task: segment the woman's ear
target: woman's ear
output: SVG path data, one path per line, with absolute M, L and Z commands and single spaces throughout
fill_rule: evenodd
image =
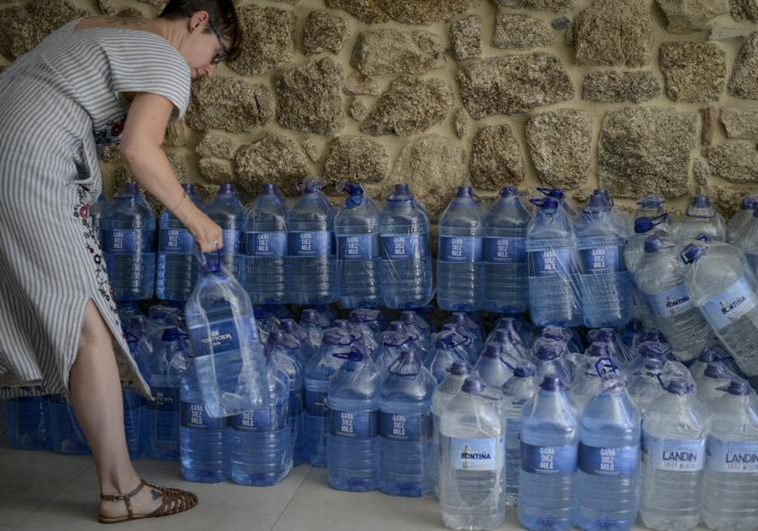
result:
M 194 33 L 197 30 L 203 30 L 207 24 L 209 19 L 209 15 L 207 11 L 201 10 L 196 12 L 190 17 L 188 29 L 189 29 L 190 33 Z

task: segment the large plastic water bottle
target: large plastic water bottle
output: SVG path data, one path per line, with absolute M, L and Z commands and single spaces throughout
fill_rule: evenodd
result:
M 713 342 L 713 334 L 699 309 L 693 303 L 689 295 L 685 281 L 686 270 L 673 245 L 666 242 L 657 235 L 652 235 L 645 241 L 645 254 L 635 273 L 636 284 L 647 303 L 653 322 L 663 333 L 673 348 L 677 359 L 687 361 L 695 358 L 702 349 Z
M 566 531 L 574 527 L 576 515 L 575 479 L 578 461 L 579 423 L 575 407 L 565 392 L 563 384 L 559 378 L 553 375 L 546 375 L 529 407 L 524 409 L 521 431 L 521 468 L 519 490 L 519 520 L 522 526 L 531 530 L 547 530 Z
M 439 496 L 443 523 L 451 529 L 494 529 L 500 526 L 505 516 L 505 508 L 501 501 L 501 490 L 505 472 L 504 431 L 500 417 L 485 394 L 485 383 L 470 377 L 464 382 L 461 392 L 453 398 L 441 415 L 440 430 Z
M 697 399 L 708 411 L 714 402 L 723 396 L 725 390 L 733 379 L 733 376 L 728 373 L 722 364 L 716 363 L 711 363 L 706 368 L 704 372 L 703 377 L 697 384 Z
M 237 280 L 221 269 L 218 254 L 209 254 L 200 274 L 197 285 L 185 307 L 185 313 L 198 382 L 208 414 L 215 417 L 226 417 L 253 410 L 266 400 L 268 386 L 265 355 L 259 337 L 253 310 L 249 297 Z
M 726 226 L 727 232 L 727 242 L 736 245 L 740 238 L 741 234 L 746 227 L 754 218 L 754 212 L 758 205 L 758 196 L 753 195 L 741 198 L 738 211 L 734 215 L 729 221 Z
M 380 402 L 380 489 L 386 494 L 411 497 L 421 497 L 432 489 L 436 459 L 433 436 L 432 395 L 437 383 L 430 371 L 424 366 L 417 350 L 405 350 L 389 368 L 381 387 Z
M 415 311 L 407 310 L 401 313 L 401 320 L 404 324 L 409 332 L 418 336 L 417 345 L 424 353 L 428 353 L 431 350 L 433 342 L 433 328 L 428 322 Z
M 148 380 L 154 400 L 147 402 L 143 413 L 146 436 L 147 455 L 154 459 L 174 461 L 179 460 L 180 395 L 181 377 L 187 366 L 187 357 L 189 346 L 187 338 L 178 328 L 173 327 L 165 330 L 162 335 L 160 345 L 151 359 Z
M 378 346 L 373 355 L 373 360 L 381 371 L 386 371 L 399 356 L 403 350 L 414 348 L 414 339 L 401 322 L 393 321 L 387 329 L 379 334 Z
M 491 207 L 485 218 L 482 284 L 482 309 L 499 313 L 521 313 L 528 310 L 526 243 L 526 230 L 531 216 L 522 203 L 519 192 L 514 186 L 501 189 L 500 197 Z
M 597 342 L 606 343 L 612 360 L 617 367 L 622 368 L 630 364 L 633 360 L 633 353 L 628 353 L 622 344 L 616 331 L 611 328 L 600 328 L 602 329 L 592 330 L 587 333 L 587 339 L 590 344 Z
M 350 353 L 353 348 L 352 339 L 349 332 L 340 328 L 330 328 L 324 332 L 322 345 L 317 354 L 313 356 L 305 367 L 305 398 L 306 412 L 305 417 L 306 451 L 307 459 L 310 464 L 317 467 L 326 467 L 327 461 L 328 408 L 328 396 L 330 380 L 344 360 L 334 354 Z
M 640 515 L 645 526 L 660 531 L 676 531 L 696 528 L 700 520 L 702 485 L 702 474 L 705 461 L 705 440 L 707 432 L 706 416 L 702 407 L 695 397 L 691 386 L 683 380 L 673 378 L 666 386 L 666 392 L 644 411 L 641 449 L 640 482 Z
M 85 436 L 75 416 L 73 409 L 63 395 L 49 395 L 47 403 L 48 412 L 49 444 L 50 448 L 58 453 L 80 455 L 89 455 L 91 451 Z
M 192 235 L 181 222 L 168 208 L 164 208 L 160 214 L 158 238 L 158 254 L 156 284 L 156 297 L 165 301 L 184 301 L 188 300 L 197 281 L 198 271 L 198 263 L 194 253 L 195 242 Z M 196 194 L 194 186 L 190 184 L 183 184 L 182 187 L 189 198 L 197 207 L 201 208 L 201 200 Z
M 637 480 L 640 433 L 640 418 L 638 410 L 626 390 L 620 377 L 607 380 L 605 389 L 590 400 L 585 409 L 581 422 L 579 453 L 579 468 L 577 481 L 578 501 L 578 524 L 584 531 L 592 531 L 612 529 L 620 531 L 631 530 L 636 519 L 638 502 L 637 495 Z
M 428 358 L 426 365 L 438 382 L 442 382 L 446 378 L 447 374 L 455 362 L 464 362 L 470 366 L 470 361 L 467 348 L 468 339 L 454 330 L 445 330 L 436 335 L 434 347 Z
M 581 414 L 590 400 L 604 389 L 605 378 L 610 374 L 618 374 L 618 370 L 611 357 L 607 343 L 592 343 L 583 356 L 580 356 L 569 394 Z
M 662 386 L 662 374 L 663 360 L 655 358 L 647 358 L 641 373 L 629 379 L 628 391 L 640 412 L 643 413 L 650 404 L 665 392 Z
M 329 432 L 327 445 L 329 482 L 332 487 L 339 490 L 362 492 L 377 489 L 379 485 L 379 412 L 380 406 L 379 395 L 382 377 L 381 373 L 371 360 L 356 348 L 349 352 L 335 354 L 345 360 L 332 379 L 328 392 L 329 415 Z
M 269 383 L 268 400 L 254 410 L 238 414 L 229 419 L 230 439 L 231 477 L 236 484 L 251 486 L 271 486 L 280 482 L 289 472 L 293 463 L 291 436 L 292 431 L 289 419 L 290 386 L 288 374 L 269 358 L 267 379 Z
M 120 301 L 149 299 L 153 297 L 155 285 L 156 269 L 156 217 L 142 195 L 136 183 L 127 183 L 113 198 L 103 223 L 101 245 L 105 256 L 109 279 L 116 300 Z
M 693 239 L 698 235 L 703 233 L 712 238 L 719 241 L 726 241 L 726 228 L 722 219 L 713 206 L 709 197 L 701 195 L 694 196 L 690 204 L 686 209 L 685 216 L 676 227 L 674 231 L 674 236 L 677 241 L 682 242 Z
M 123 412 L 125 435 L 130 459 L 134 460 L 143 457 L 144 453 L 143 443 L 144 439 L 142 432 L 142 420 L 144 416 L 144 400 L 142 396 L 133 390 L 123 389 L 122 392 Z
M 180 391 L 181 414 L 180 439 L 180 457 L 182 476 L 189 481 L 209 483 L 217 483 L 225 481 L 230 475 L 230 464 L 228 418 L 217 418 L 209 415 L 204 405 L 203 396 L 198 386 L 195 364 L 196 360 L 190 359 L 188 363 L 188 370 L 182 375 Z
M 321 192 L 321 185 L 316 181 L 309 181 L 304 185 L 303 194 L 287 215 L 288 245 L 286 294 L 288 301 L 293 304 L 309 305 L 314 304 L 327 304 L 333 301 L 335 296 L 334 210 Z
M 503 387 L 504 400 L 503 405 L 503 410 L 505 422 L 506 450 L 505 502 L 506 506 L 517 506 L 519 497 L 519 479 L 521 466 L 520 461 L 521 457 L 520 438 L 522 423 L 523 409 L 534 397 L 539 387 L 539 382 L 535 375 L 535 367 L 529 364 L 513 368 L 513 376 Z
M 286 285 L 285 268 L 287 253 L 287 227 L 286 223 L 287 207 L 278 195 L 274 185 L 268 184 L 263 186 L 260 194 L 249 208 L 244 221 L 245 286 L 254 304 L 281 304 L 286 302 Z
M 244 272 L 243 257 L 243 231 L 246 213 L 233 184 L 227 183 L 221 185 L 217 194 L 205 207 L 205 212 L 223 231 L 222 265 L 244 285 L 245 281 L 243 277 Z
M 654 218 L 642 217 L 636 219 L 634 223 L 634 233 L 627 241 L 624 247 L 624 263 L 627 270 L 633 274 L 635 273 L 645 253 L 645 240 L 650 236 L 654 234 L 665 236 L 666 232 L 663 228 L 668 219 L 668 214 L 663 214 Z
M 372 356 L 378 347 L 378 338 L 384 327 L 385 322 L 382 314 L 379 310 L 367 309 L 355 309 L 350 314 L 350 322 L 354 329 L 358 331 L 362 334 L 362 344 L 367 354 Z
M 468 330 L 473 337 L 473 346 L 477 353 L 477 355 L 484 346 L 485 335 L 482 324 L 468 314 L 461 312 L 454 312 L 445 324 L 453 324 L 457 326 L 461 326 Z M 471 314 L 475 316 L 477 314 Z
M 486 385 L 500 389 L 513 376 L 513 369 L 506 364 L 501 358 L 503 347 L 501 344 L 492 342 L 488 345 L 482 353 L 475 366 L 475 371 L 476 377 Z
M 758 405 L 747 383 L 743 381 L 732 381 L 724 396 L 710 406 L 710 430 L 707 440 L 707 461 L 704 475 L 703 516 L 707 527 L 719 531 L 746 531 L 758 528 L 758 507 L 755 502 L 755 494 L 758 490 Z
M 557 188 L 537 187 L 537 191 L 538 191 L 548 197 L 554 199 L 558 202 L 560 208 L 572 222 L 577 215 L 578 214 L 566 198 L 565 192 L 561 189 Z
M 579 282 L 584 325 L 591 328 L 624 326 L 631 316 L 631 277 L 624 264 L 623 253 L 625 240 L 617 225 L 612 222 L 609 208 L 604 204 L 591 201 L 584 210 L 576 228 L 581 274 Z
M 696 385 L 699 385 L 704 376 L 705 371 L 709 364 L 716 363 L 720 363 L 727 371 L 730 375 L 737 376 L 730 365 L 734 361 L 725 350 L 717 346 L 714 346 L 703 349 L 696 361 L 689 366 L 689 370 Z
M 527 231 L 527 256 L 528 262 L 530 314 L 533 323 L 538 326 L 556 325 L 561 326 L 578 326 L 582 321 L 579 289 L 577 281 L 577 241 L 571 221 L 559 207 L 558 201 L 549 197 L 541 200 L 541 209 L 530 222 Z
M 288 417 L 287 421 L 290 431 L 290 440 L 292 456 L 294 467 L 304 463 L 306 459 L 305 448 L 305 423 L 303 410 L 305 401 L 304 388 L 304 370 L 300 360 L 299 353 L 303 347 L 297 339 L 283 331 L 275 331 L 270 336 L 267 346 L 270 356 L 275 364 L 288 375 L 289 394 Z
M 443 213 L 439 223 L 439 239 L 437 265 L 437 302 L 441 309 L 455 311 L 475 311 L 481 306 L 482 278 L 481 272 L 483 251 L 484 216 L 477 200 L 470 186 L 461 186 L 453 199 Z
M 284 318 L 280 324 L 280 330 L 295 339 L 300 343 L 300 347 L 297 352 L 297 357 L 303 369 L 315 352 L 310 342 L 308 341 L 309 337 L 307 330 L 301 326 L 292 318 Z
M 109 209 L 110 202 L 104 194 L 101 194 L 96 201 L 96 202 L 91 205 L 89 210 L 88 215 L 97 239 L 98 244 L 102 246 L 102 229 L 105 217 Z
M 417 203 L 407 184 L 399 184 L 387 201 L 380 217 L 380 230 L 382 250 L 382 264 L 381 275 L 382 297 L 384 305 L 389 308 L 421 308 L 430 302 L 434 294 L 431 258 L 429 247 L 429 220 L 427 214 Z
M 631 219 L 635 221 L 641 217 L 654 218 L 659 217 L 666 213 L 664 206 L 666 200 L 662 196 L 656 195 L 648 195 L 638 200 L 637 205 L 637 209 Z M 670 217 L 660 225 L 659 230 L 666 234 L 670 234 L 672 230 Z
M 348 184 L 346 188 L 348 196 L 338 211 L 334 221 L 337 244 L 337 292 L 340 305 L 345 308 L 372 308 L 380 303 L 380 269 L 382 264 L 379 233 L 379 210 L 371 198 L 366 195 L 362 186 L 357 184 Z
M 299 325 L 305 330 L 308 335 L 307 342 L 314 352 L 318 350 L 322 343 L 323 335 L 324 331 L 330 327 L 331 321 L 325 316 L 315 309 L 309 308 L 302 311 Z
M 758 375 L 758 344 L 754 339 L 758 334 L 758 300 L 752 280 L 747 276 L 737 255 L 719 253 L 710 254 L 708 249 L 698 246 L 690 246 L 682 253 L 686 261 L 694 262 L 688 271 L 685 280 L 689 294 L 694 303 L 701 311 L 715 333 L 735 360 L 742 371 L 749 376 Z
M 551 374 L 559 376 L 564 386 L 570 386 L 574 378 L 574 367 L 567 357 L 568 353 L 566 344 L 563 340 L 544 338 L 540 338 L 535 342 L 533 350 L 533 355 L 536 368 L 536 375 L 539 380 L 543 379 L 546 375 Z
M 9 445 L 13 448 L 23 450 L 46 450 L 49 429 L 47 421 L 47 396 L 36 396 L 34 397 L 22 397 L 5 400 L 5 409 L 7 433 Z

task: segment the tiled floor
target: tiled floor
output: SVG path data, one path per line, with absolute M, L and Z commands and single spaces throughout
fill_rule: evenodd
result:
M 144 478 L 166 485 L 186 488 L 197 493 L 201 504 L 188 513 L 164 519 L 120 524 L 118 530 L 207 531 L 415 531 L 442 529 L 437 502 L 433 498 L 407 499 L 386 496 L 378 492 L 355 494 L 338 492 L 328 488 L 325 471 L 304 466 L 294 469 L 286 480 L 272 488 L 247 488 L 231 484 L 209 485 L 188 483 L 182 480 L 177 464 L 140 459 L 135 465 Z M 66 456 L 51 453 L 23 452 L 0 446 L 0 531 L 84 531 L 105 529 L 96 520 L 97 481 L 93 463 L 90 457 Z M 502 529 L 519 529 L 513 510 Z

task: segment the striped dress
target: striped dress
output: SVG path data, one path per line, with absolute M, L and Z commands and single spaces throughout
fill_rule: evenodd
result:
M 190 98 L 191 70 L 180 52 L 160 35 L 141 30 L 120 28 L 88 28 L 76 32 L 77 20 L 62 27 L 0 74 L 0 398 L 46 394 L 68 394 L 69 373 L 76 358 L 86 304 L 92 299 L 116 339 L 115 350 L 122 381 L 149 396 L 149 389 L 128 352 L 107 277 L 104 260 L 88 216 L 89 205 L 97 199 L 103 188 L 98 153 L 107 143 L 118 142 L 129 106 L 125 93 L 146 92 L 162 95 L 174 104 L 174 118 L 184 115 Z

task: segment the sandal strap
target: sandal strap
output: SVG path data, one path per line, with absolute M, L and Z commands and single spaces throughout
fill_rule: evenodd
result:
M 183 512 L 193 508 L 197 505 L 198 501 L 197 496 L 192 493 L 177 489 L 162 487 L 156 485 L 148 484 L 150 486 L 162 492 L 162 505 L 150 514 L 151 517 L 158 517 L 167 516 Z
M 100 494 L 101 500 L 106 501 L 113 502 L 122 501 L 125 503 L 128 513 L 130 519 L 133 518 L 133 510 L 131 502 L 131 498 L 135 496 L 147 485 L 144 480 L 140 480 L 140 482 L 138 486 L 128 494 L 110 495 Z

